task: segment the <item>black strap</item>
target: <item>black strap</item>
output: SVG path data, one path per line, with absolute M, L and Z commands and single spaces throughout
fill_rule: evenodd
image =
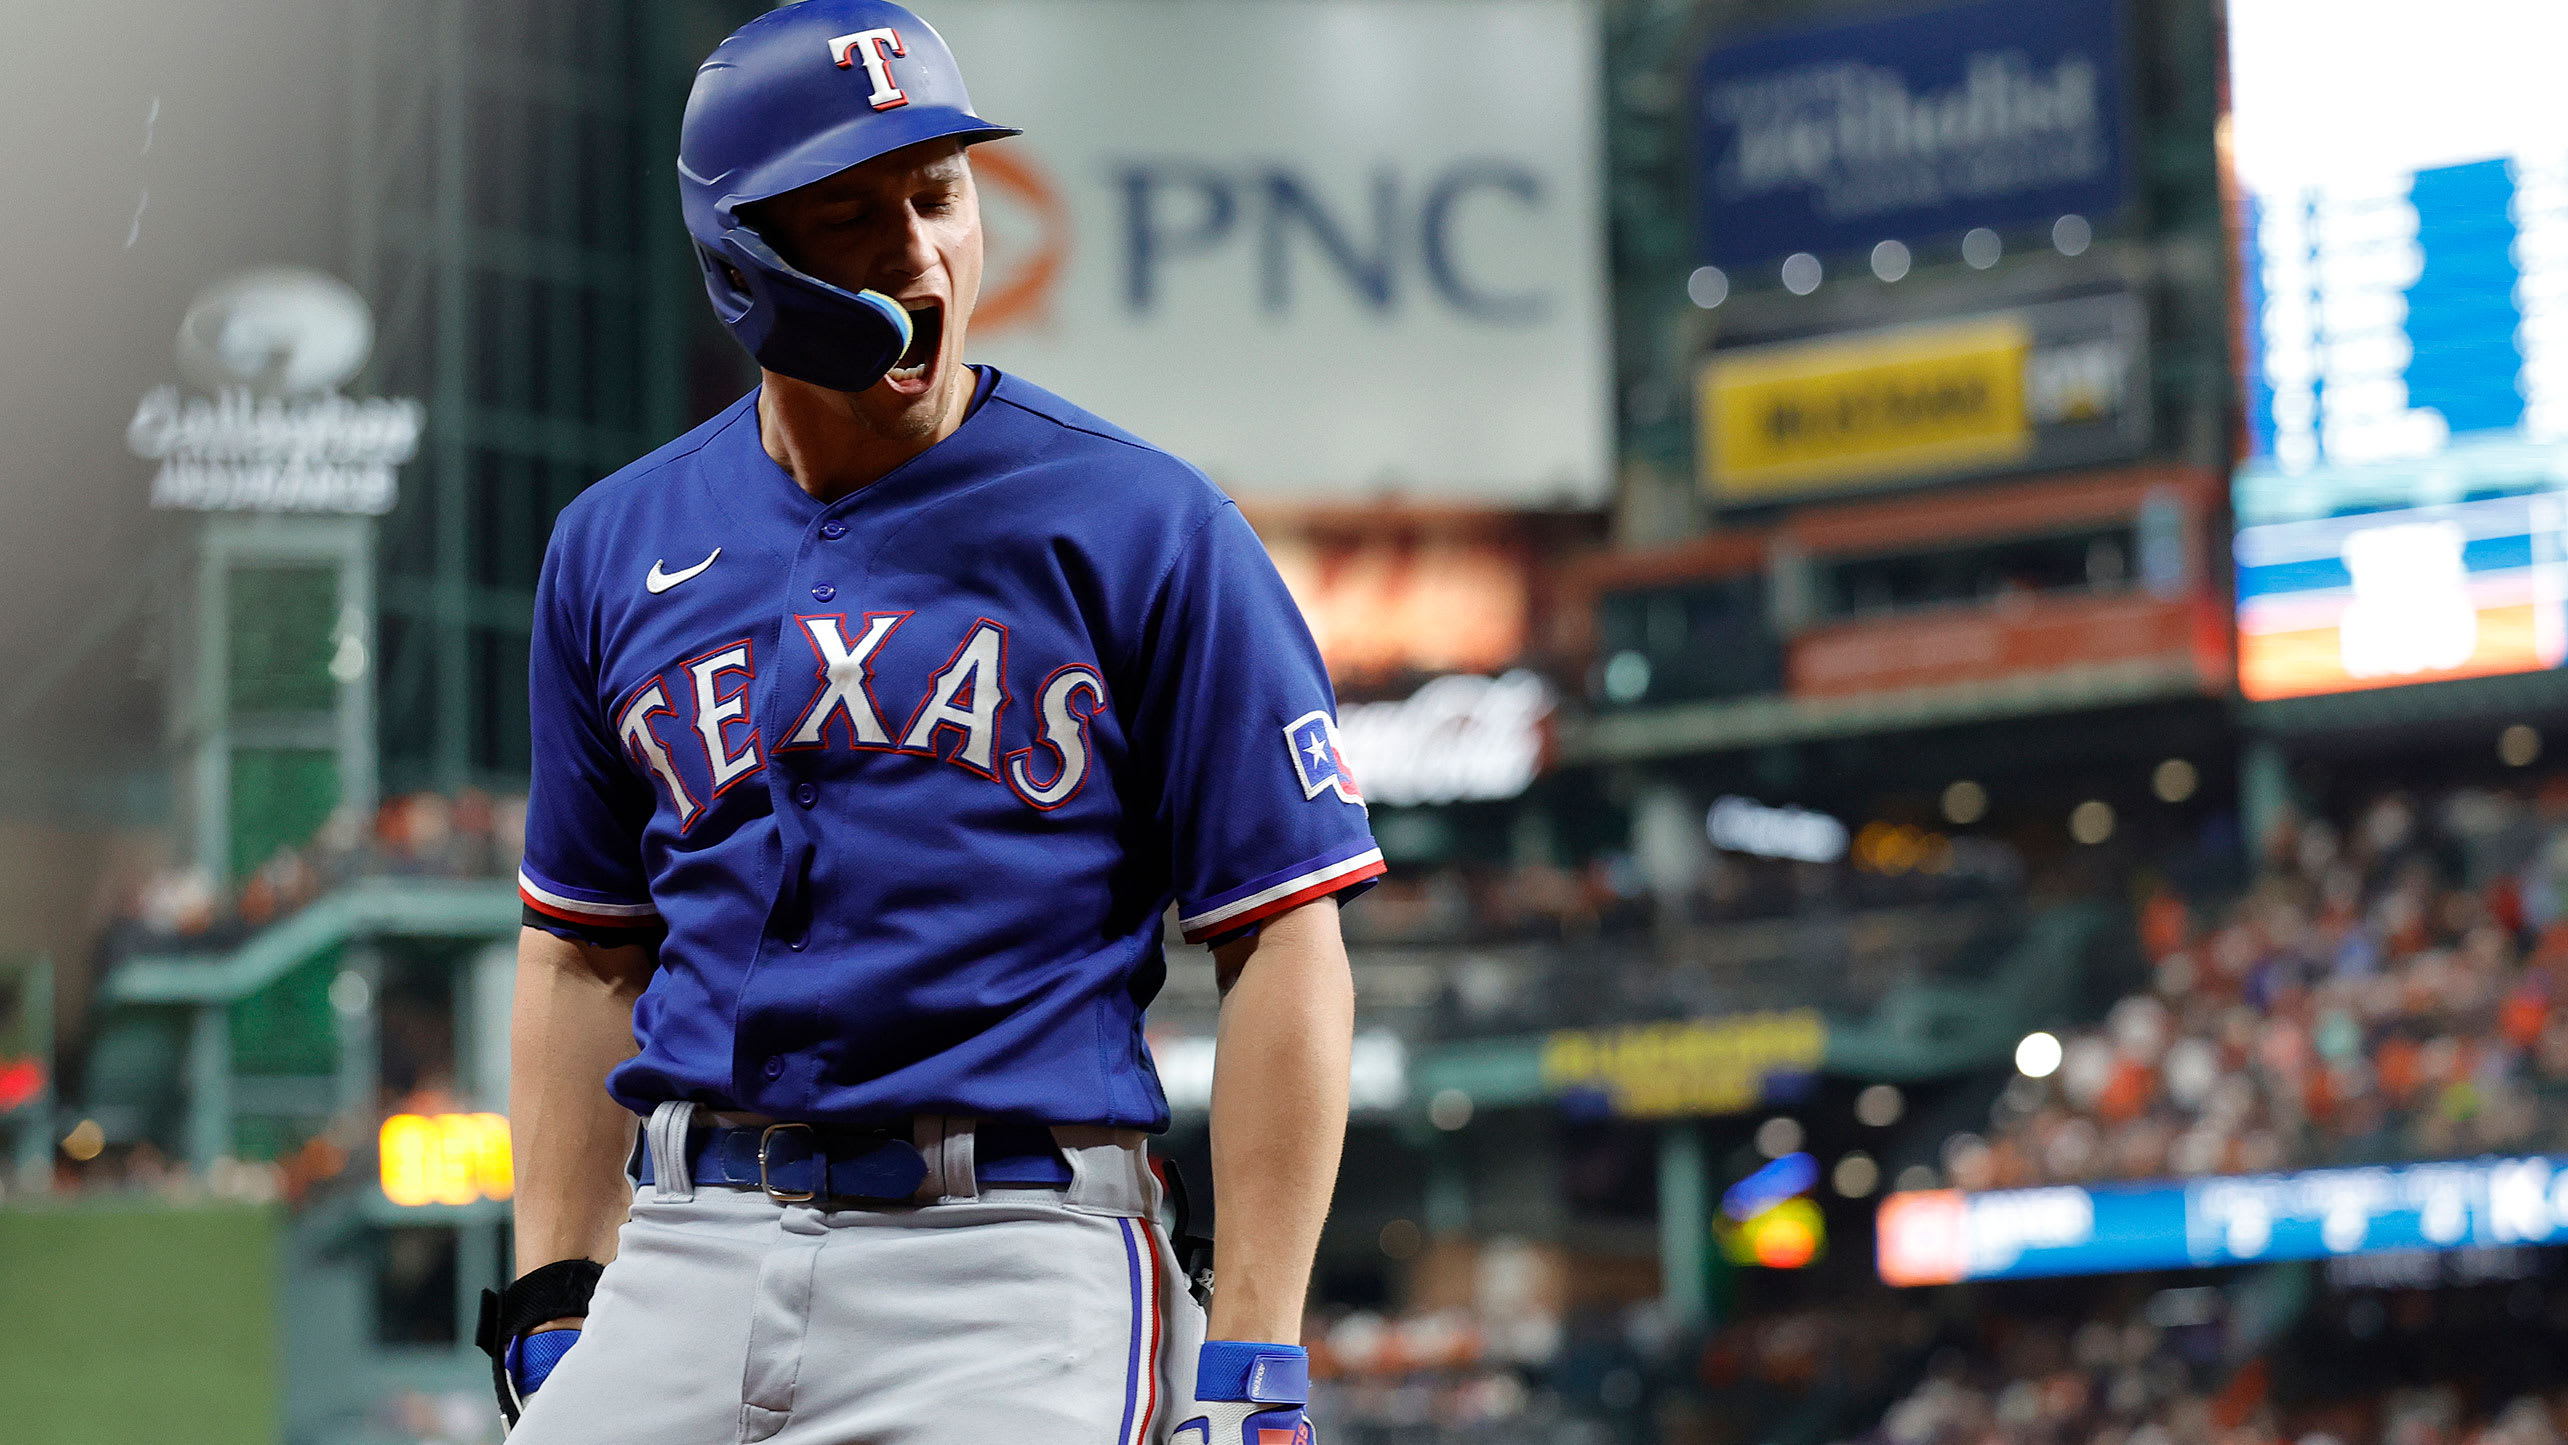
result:
M 1173 1159 L 1155 1155 L 1149 1160 L 1169 1201 L 1172 1218 L 1170 1242 L 1193 1295 L 1199 1306 L 1209 1307 L 1214 1282 L 1213 1241 L 1209 1231 L 1201 1234 L 1194 1232 L 1191 1204 L 1183 1171 Z
M 555 1319 L 585 1317 L 604 1266 L 584 1258 L 549 1263 L 513 1281 L 503 1291 L 483 1291 L 474 1343 L 491 1357 L 495 1391 L 504 1417 L 512 1427 L 520 1416 L 522 1403 L 506 1368 L 509 1345 L 533 1327 Z
M 601 923 L 577 922 L 540 912 L 530 905 L 521 904 L 521 919 L 523 926 L 532 927 L 572 941 L 589 943 L 600 947 L 655 946 L 665 935 L 666 927 L 654 919 L 637 926 L 620 926 Z

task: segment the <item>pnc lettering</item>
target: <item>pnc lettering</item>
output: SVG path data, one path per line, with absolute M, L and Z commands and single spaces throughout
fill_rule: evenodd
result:
M 1122 205 L 1125 301 L 1135 313 L 1154 310 L 1178 273 L 1193 263 L 1218 263 L 1225 252 L 1243 249 L 1253 267 L 1259 302 L 1271 314 L 1289 313 L 1310 284 L 1305 274 L 1330 275 L 1366 310 L 1386 314 L 1398 311 L 1406 294 L 1423 292 L 1448 311 L 1477 322 L 1504 327 L 1541 322 L 1551 305 L 1544 292 L 1507 287 L 1502 278 L 1467 270 L 1465 236 L 1504 232 L 1550 204 L 1540 175 L 1520 164 L 1500 159 L 1471 159 L 1418 179 L 1381 167 L 1360 179 L 1339 178 L 1344 199 L 1332 204 L 1316 180 L 1283 164 L 1233 169 L 1189 161 L 1153 161 L 1124 164 L 1114 176 Z

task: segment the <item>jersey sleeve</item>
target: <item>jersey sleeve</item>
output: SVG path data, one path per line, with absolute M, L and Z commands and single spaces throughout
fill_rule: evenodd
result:
M 1189 942 L 1217 942 L 1317 897 L 1361 891 L 1385 870 L 1356 780 L 1339 754 L 1333 687 L 1300 613 L 1260 542 L 1236 507 L 1226 503 L 1191 538 L 1164 583 L 1140 654 L 1144 701 L 1136 721 L 1137 751 L 1163 769 L 1161 800 L 1182 933 Z
M 580 929 L 656 929 L 659 915 L 650 898 L 641 855 L 641 836 L 652 805 L 605 726 L 602 701 L 597 697 L 594 629 L 568 592 L 562 541 L 557 533 L 539 580 L 530 645 L 531 777 L 520 888 L 522 901 L 531 913 Z

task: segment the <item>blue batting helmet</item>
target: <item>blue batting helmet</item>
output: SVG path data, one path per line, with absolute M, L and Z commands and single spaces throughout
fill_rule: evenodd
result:
M 969 144 L 1020 133 L 975 115 L 958 67 L 941 37 L 923 19 L 889 0 L 804 0 L 768 12 L 734 31 L 699 68 L 683 117 L 678 162 L 683 212 L 717 315 L 763 368 L 836 390 L 862 390 L 881 378 L 910 342 L 910 321 L 901 307 L 880 293 L 847 291 L 794 268 L 738 214 L 741 208 L 807 185 L 904 146 L 948 136 Z

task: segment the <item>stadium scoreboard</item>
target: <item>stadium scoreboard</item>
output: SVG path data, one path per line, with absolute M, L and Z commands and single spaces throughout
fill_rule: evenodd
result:
M 2248 698 L 2266 699 L 2559 667 L 2568 657 L 2568 509 L 2568 145 L 2568 94 L 2543 67 L 2568 44 L 2568 8 L 2549 0 L 2456 0 L 2427 19 L 2389 0 L 2239 0 L 2231 7 L 2231 114 L 2248 446 L 2235 480 L 2240 683 Z

